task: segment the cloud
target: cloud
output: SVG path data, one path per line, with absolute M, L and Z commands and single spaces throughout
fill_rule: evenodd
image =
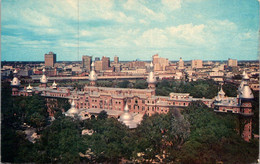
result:
M 146 17 L 146 21 L 147 19 L 159 21 L 164 21 L 166 20 L 166 16 L 162 13 L 160 12 L 156 12 L 144 5 L 139 1 L 137 0 L 128 0 L 127 2 L 123 4 L 124 9 L 131 11 L 134 11 L 139 13 L 137 14 L 141 14 Z
M 153 28 L 155 29 L 150 29 L 144 32 L 143 32 L 142 36 L 135 40 L 135 44 L 138 46 L 151 47 L 163 47 L 167 46 L 167 43 L 168 39 L 164 30 L 163 29 Z
M 181 8 L 181 0 L 163 0 L 161 1 L 164 6 L 171 11 L 174 10 Z
M 146 31 L 144 31 L 142 35 L 135 40 L 136 46 L 155 47 L 167 47 L 176 46 L 182 44 L 195 45 L 204 44 L 208 35 L 205 31 L 205 27 L 206 28 L 204 24 L 198 25 L 189 24 L 185 24 L 183 25 L 166 27 L 161 29 L 159 28 L 150 29 Z
M 187 24 L 183 24 L 185 25 L 180 25 L 176 27 L 170 27 L 166 28 L 167 32 L 172 36 L 170 37 L 177 39 L 184 40 L 190 43 L 196 43 L 201 44 L 205 43 L 206 35 L 205 30 L 204 32 L 205 26 L 204 24 L 199 25 Z

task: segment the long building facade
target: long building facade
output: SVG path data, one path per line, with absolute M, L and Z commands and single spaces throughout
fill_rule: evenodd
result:
M 148 88 L 146 89 L 135 89 L 100 87 L 96 87 L 97 76 L 94 67 L 94 63 L 92 63 L 92 68 L 89 76 L 90 84 L 85 86 L 83 90 L 77 90 L 70 87 L 58 87 L 55 81 L 51 86 L 47 86 L 48 79 L 43 71 L 43 77 L 40 80 L 41 84 L 37 87 L 20 87 L 20 82 L 16 75 L 11 83 L 13 96 L 29 96 L 33 94 L 39 94 L 47 99 L 47 103 L 53 101 L 58 98 L 67 99 L 71 102 L 73 101 L 75 108 L 82 110 L 101 111 L 101 109 L 112 111 L 124 111 L 124 108 L 128 107 L 128 112 L 135 114 L 146 114 L 150 116 L 156 113 L 168 113 L 170 109 L 174 107 L 181 108 L 187 107 L 191 102 L 200 100 L 209 107 L 214 108 L 214 112 L 228 112 L 241 115 L 243 119 L 248 121 L 245 124 L 244 130 L 241 134 L 246 141 L 250 140 L 252 136 L 252 108 L 251 101 L 253 98 L 252 92 L 248 85 L 248 77 L 246 73 L 238 90 L 240 94 L 236 97 L 226 97 L 224 91 L 221 89 L 216 97 L 212 99 L 200 98 L 194 98 L 188 93 L 170 93 L 169 96 L 157 96 L 155 93 L 156 83 L 156 79 L 153 72 L 153 64 L 151 63 L 151 70 L 147 78 Z M 53 115 L 52 110 L 48 110 L 50 115 Z M 49 104 L 46 105 L 50 108 L 54 107 Z

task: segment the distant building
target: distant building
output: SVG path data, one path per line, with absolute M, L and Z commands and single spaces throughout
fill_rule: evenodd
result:
M 114 63 L 117 64 L 119 63 L 119 57 L 115 56 L 114 59 Z
M 146 63 L 142 61 L 134 61 L 126 63 L 126 66 L 130 68 L 129 69 L 145 68 L 145 65 Z
M 83 56 L 82 57 L 82 67 L 88 72 L 90 72 L 91 69 L 92 57 L 93 56 L 89 56 L 85 55 Z
M 95 61 L 100 61 L 100 58 L 99 57 L 95 57 Z
M 52 53 L 54 52 L 49 52 L 49 54 L 45 54 L 45 66 L 48 67 L 54 67 L 54 65 L 56 62 L 56 54 Z
M 228 59 L 228 67 L 237 67 L 237 60 L 235 59 Z
M 102 61 L 95 61 L 95 70 L 98 71 L 102 71 Z
M 192 60 L 192 69 L 201 68 L 203 68 L 203 64 L 202 60 Z
M 110 66 L 110 58 L 108 57 L 103 56 L 101 62 L 102 60 L 102 70 L 108 70 Z
M 183 62 L 182 57 L 180 57 L 180 59 L 178 63 L 178 69 L 184 69 L 184 60 Z
M 169 64 L 169 63 L 168 59 L 159 57 L 159 55 L 157 54 L 155 55 L 153 55 L 153 59 L 154 71 L 164 71 L 166 70 L 166 66 L 170 65 Z

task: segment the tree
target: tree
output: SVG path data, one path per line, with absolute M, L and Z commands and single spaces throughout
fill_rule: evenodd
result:
M 130 157 L 132 153 L 133 141 L 131 135 L 131 134 L 127 129 L 127 127 L 116 120 L 117 119 L 111 118 L 107 118 L 109 119 L 99 119 L 95 121 L 92 122 L 92 128 L 94 132 L 93 135 L 89 136 L 84 136 L 83 139 L 84 143 L 89 150 L 90 148 L 94 155 L 92 162 L 96 163 L 97 162 L 104 162 L 119 163 L 119 162 L 123 157 L 126 158 L 130 158 Z
M 79 163 L 80 159 L 79 152 L 83 152 L 85 150 L 81 137 L 81 131 L 79 127 L 79 122 L 69 117 L 62 117 L 57 119 L 51 124 L 51 125 L 44 130 L 40 139 L 38 143 L 37 141 L 39 151 L 40 151 L 41 156 L 38 157 L 37 162 L 51 163 L 55 162 L 64 163 Z
M 127 88 L 130 82 L 128 80 L 124 80 L 124 81 L 118 83 L 117 86 L 120 88 Z
M 108 116 L 106 111 L 104 110 L 102 110 L 98 115 L 98 119 L 102 119 L 100 120 L 104 119 L 107 119 Z
M 222 115 L 214 113 L 212 109 L 206 106 L 201 102 L 192 102 L 189 107 L 183 110 L 184 117 L 187 118 L 190 123 L 191 127 L 191 131 L 190 135 L 188 139 L 184 144 L 180 152 L 179 156 L 182 163 L 214 163 L 218 161 L 222 161 L 226 163 L 247 163 L 253 162 L 257 158 L 258 150 L 256 149 L 257 145 L 250 144 L 245 142 L 239 135 L 237 131 L 238 127 L 238 117 L 235 115 L 224 114 Z

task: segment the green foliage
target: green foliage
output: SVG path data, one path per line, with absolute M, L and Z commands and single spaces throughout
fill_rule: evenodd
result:
M 137 80 L 134 84 L 134 86 L 133 87 L 137 89 L 146 89 L 148 85 L 146 81 L 144 80 Z
M 102 87 L 112 87 L 113 86 L 113 82 L 112 81 L 104 80 L 98 80 L 97 82 L 97 86 Z
M 190 95 L 196 98 L 200 98 L 204 97 L 206 98 L 210 98 L 210 99 L 216 96 L 218 92 L 219 88 L 219 84 L 212 80 L 201 80 L 189 82 L 185 82 L 181 81 L 181 82 L 167 80 L 163 80 L 157 84 L 156 91 L 156 95 L 165 96 L 170 96 L 168 95 L 172 92 L 181 93 L 190 93 Z M 235 85 L 229 84 L 225 84 L 223 87 L 224 91 L 226 92 L 226 96 L 230 96 L 235 97 L 237 93 L 237 88 Z
M 237 88 L 238 90 L 237 86 L 236 86 L 232 84 L 224 84 L 223 86 L 223 90 L 226 94 L 226 96 L 231 97 L 236 97 L 237 95 Z
M 190 93 L 190 95 L 199 98 L 203 98 L 201 97 L 210 98 L 214 98 L 212 97 L 216 96 L 217 92 L 218 91 L 217 86 L 213 80 L 200 80 L 193 82 L 178 82 L 172 81 L 164 80 L 158 83 L 158 87 L 156 89 L 156 93 L 157 95 L 168 96 L 170 92 L 183 93 Z
M 124 81 L 118 83 L 117 86 L 119 88 L 127 88 L 130 83 L 128 80 L 124 80 Z
M 105 119 L 108 117 L 108 116 L 106 111 L 104 110 L 102 110 L 98 115 L 98 119 L 102 119 L 100 120 Z
M 224 114 L 226 115 L 220 115 L 213 112 L 211 108 L 204 106 L 202 102 L 192 102 L 189 107 L 183 110 L 183 114 L 189 121 L 191 125 L 191 131 L 190 136 L 184 144 L 180 154 L 180 161 L 183 163 L 214 163 L 217 161 L 222 161 L 228 163 L 247 163 L 253 162 L 257 157 L 258 151 L 257 146 L 246 142 L 241 138 L 237 132 L 238 126 L 238 117 L 234 115 Z M 250 151 L 247 150 L 250 149 Z
M 142 161 L 147 160 L 158 160 L 158 155 L 161 156 L 165 154 L 170 156 L 166 157 L 173 161 L 177 156 L 172 153 L 176 150 L 180 149 L 181 145 L 185 142 L 189 135 L 189 124 L 187 120 L 181 115 L 177 109 L 172 109 L 172 112 L 169 112 L 167 115 L 163 114 L 156 114 L 150 117 L 146 117 L 142 122 L 140 126 L 136 129 L 135 136 L 137 137 L 136 148 L 134 153 L 134 157 Z M 137 156 L 137 153 L 141 153 L 145 154 L 141 158 Z
M 95 162 L 105 162 L 105 161 L 114 163 L 118 163 L 123 157 L 128 158 L 130 158 L 131 154 L 131 145 L 133 141 L 132 140 L 131 133 L 127 130 L 126 126 L 123 125 L 116 120 L 112 118 L 107 118 L 109 119 L 106 119 L 91 121 L 92 125 L 92 128 L 94 131 L 93 135 L 89 136 L 84 136 L 84 143 L 94 153 L 94 157 L 92 160 Z
M 81 130 L 80 130 L 78 121 L 68 117 L 62 117 L 58 119 L 57 119 L 53 122 L 51 126 L 47 127 L 44 131 L 37 145 L 39 149 L 40 155 L 37 160 L 39 162 L 50 163 L 48 162 L 54 163 L 52 162 L 67 163 L 77 163 L 80 161 L 79 152 L 84 151 L 83 146 L 80 133 L 81 133 Z

